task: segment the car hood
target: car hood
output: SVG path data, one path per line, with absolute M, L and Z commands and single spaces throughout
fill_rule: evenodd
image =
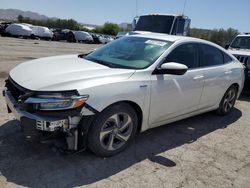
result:
M 228 50 L 228 52 L 234 55 L 239 55 L 250 56 L 250 50 L 246 49 L 242 49 L 238 50 L 239 49 L 232 49 L 232 48 Z
M 117 82 L 128 78 L 136 71 L 129 69 L 124 69 L 110 68 L 106 66 L 90 61 L 78 57 L 78 55 L 68 55 L 64 56 L 58 56 L 38 59 L 26 62 L 19 65 L 10 71 L 10 75 L 11 79 L 19 85 L 27 89 L 35 91 L 53 91 L 74 90 L 83 89 L 87 87 L 100 84 L 105 84 L 109 82 Z

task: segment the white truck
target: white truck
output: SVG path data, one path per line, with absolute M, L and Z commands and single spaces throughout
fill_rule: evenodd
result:
M 189 32 L 191 20 L 186 16 L 182 15 L 170 14 L 150 14 L 146 15 L 142 15 L 138 17 L 135 17 L 132 24 L 133 31 L 131 32 L 119 32 L 116 38 L 119 38 L 126 35 L 130 35 L 148 33 L 152 32 L 157 33 L 162 33 L 166 34 L 175 35 L 187 36 Z
M 244 33 L 246 34 L 242 34 L 235 37 L 231 43 L 225 46 L 226 49 L 232 54 L 242 63 L 243 63 L 246 68 L 245 71 L 245 79 L 244 92 L 245 90 L 248 94 L 250 90 L 250 33 Z

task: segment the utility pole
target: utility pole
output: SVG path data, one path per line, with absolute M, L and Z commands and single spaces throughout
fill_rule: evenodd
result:
M 138 15 L 138 0 L 136 0 L 136 18 Z
M 182 14 L 183 16 L 185 11 L 187 0 L 185 0 L 184 3 Z

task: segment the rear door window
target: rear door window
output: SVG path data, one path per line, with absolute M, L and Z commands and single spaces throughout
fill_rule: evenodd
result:
M 224 64 L 224 58 L 222 53 L 221 50 L 220 50 L 213 46 L 205 44 L 200 44 L 201 50 L 201 67 L 204 67 L 215 66 Z

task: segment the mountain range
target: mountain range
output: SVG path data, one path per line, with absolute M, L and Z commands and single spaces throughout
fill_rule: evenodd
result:
M 56 19 L 58 18 L 53 17 L 53 18 L 45 16 L 46 15 L 42 15 L 38 13 L 29 11 L 24 11 L 16 9 L 0 9 L 0 20 L 17 20 L 17 18 L 20 14 L 21 15 L 24 17 L 28 17 L 32 19 L 39 20 Z

